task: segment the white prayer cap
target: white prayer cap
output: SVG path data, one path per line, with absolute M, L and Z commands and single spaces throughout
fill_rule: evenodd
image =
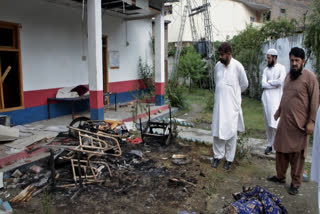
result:
M 267 52 L 267 54 L 274 56 L 277 56 L 278 54 L 277 50 L 275 49 L 269 49 Z

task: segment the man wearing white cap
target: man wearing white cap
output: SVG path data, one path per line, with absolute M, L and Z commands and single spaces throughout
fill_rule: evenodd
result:
M 262 100 L 266 130 L 267 140 L 267 147 L 265 150 L 266 155 L 271 152 L 278 123 L 273 117 L 279 106 L 281 100 L 283 89 L 283 85 L 286 74 L 285 67 L 277 62 L 277 58 L 278 54 L 276 49 L 269 49 L 266 56 L 267 62 L 267 67 L 264 69 L 262 77 L 262 85 L 263 91 L 262 96 Z

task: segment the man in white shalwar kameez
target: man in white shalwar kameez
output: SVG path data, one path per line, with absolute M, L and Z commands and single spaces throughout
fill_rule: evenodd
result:
M 310 179 L 318 183 L 318 206 L 319 214 L 320 214 L 320 108 L 319 106 L 317 113 L 314 130 L 313 142 L 312 157 L 311 173 L 311 177 Z
M 230 44 L 226 42 L 223 42 L 218 49 L 219 53 L 219 62 L 216 64 L 214 73 L 215 83 L 215 101 L 214 103 L 212 129 L 214 158 L 212 162 L 212 167 L 217 168 L 220 161 L 224 156 L 226 160 L 223 167 L 227 170 L 229 169 L 232 162 L 233 162 L 236 150 L 237 135 L 237 131 L 244 132 L 244 124 L 241 106 L 241 93 L 247 89 L 248 85 L 248 80 L 244 68 L 240 62 L 232 58 L 232 49 Z
M 275 49 L 269 49 L 267 53 L 267 67 L 263 70 L 262 80 L 261 84 L 263 89 L 262 97 L 262 101 L 264 113 L 265 124 L 266 128 L 267 142 L 267 147 L 265 150 L 265 155 L 269 154 L 272 150 L 274 139 L 279 119 L 277 121 L 273 118 L 275 113 L 279 107 L 283 91 L 283 86 L 284 80 L 286 76 L 286 72 L 285 67 L 277 62 L 277 58 L 278 54 Z

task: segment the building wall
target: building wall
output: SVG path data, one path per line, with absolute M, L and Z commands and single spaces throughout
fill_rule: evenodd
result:
M 290 68 L 289 54 L 290 50 L 294 47 L 297 47 L 304 48 L 303 43 L 304 42 L 303 38 L 303 34 L 299 34 L 299 35 L 283 38 L 281 38 L 277 40 L 273 40 L 268 42 L 264 45 L 262 49 L 263 53 L 267 53 L 268 49 L 273 48 L 275 48 L 278 52 L 278 57 L 277 62 L 284 65 L 286 69 L 287 72 L 289 72 Z M 306 63 L 305 68 L 306 68 L 312 71 L 314 70 L 312 64 L 312 58 L 310 58 Z M 261 75 L 263 70 L 266 66 L 266 59 L 261 65 L 260 67 Z
M 242 30 L 245 29 L 248 24 L 253 23 L 250 21 L 250 17 L 255 17 L 254 25 L 261 25 L 257 22 L 260 20 L 260 14 L 246 6 L 242 3 L 230 0 L 210 0 L 210 11 L 211 19 L 213 26 L 214 26 L 212 30 L 213 34 L 213 40 L 225 41 L 227 37 L 231 38 Z M 165 16 L 172 22 L 169 26 L 169 42 L 177 42 L 181 23 L 181 16 L 183 15 L 183 11 L 185 3 L 185 0 L 181 3 L 173 3 L 173 14 Z M 204 37 L 203 14 L 199 14 L 194 16 L 196 26 L 198 34 L 202 37 Z M 184 32 L 183 41 L 192 41 L 192 36 L 190 28 L 189 18 L 187 16 Z M 202 0 L 191 1 L 193 2 L 197 2 L 198 6 L 202 5 Z
M 306 13 L 309 8 L 310 4 L 311 4 L 311 0 L 272 0 L 271 17 L 271 19 L 277 19 L 280 17 L 286 17 L 290 19 L 293 18 L 299 21 L 299 20 L 303 19 L 304 14 Z M 286 13 L 281 15 L 280 10 L 282 8 L 286 10 Z
M 120 69 L 109 69 L 110 82 L 117 82 L 121 81 L 134 80 L 138 79 L 138 75 L 137 71 L 138 65 L 138 60 L 140 56 L 144 62 L 145 61 L 152 65 L 152 23 L 151 19 L 147 20 L 125 21 L 118 18 L 113 17 L 104 15 L 103 22 L 103 29 L 102 34 L 108 36 L 108 49 L 111 50 L 120 51 Z
M 23 85 L 25 108 L 21 110 L 4 113 L 10 115 L 12 124 L 19 124 L 42 120 L 47 118 L 47 97 L 55 97 L 58 88 L 74 86 L 82 84 L 88 84 L 88 61 L 81 59 L 83 55 L 87 56 L 87 39 L 85 34 L 83 42 L 82 30 L 81 9 L 69 7 L 40 0 L 2 0 L 0 3 L 0 21 L 12 22 L 21 24 L 20 34 L 21 46 L 21 54 L 23 81 Z M 108 50 L 120 51 L 120 65 L 119 69 L 109 69 L 109 73 L 110 91 L 118 93 L 117 101 L 122 102 L 132 100 L 132 95 L 128 92 L 137 89 L 141 89 L 137 70 L 139 57 L 146 61 L 152 65 L 151 44 L 152 24 L 151 19 L 145 20 L 130 21 L 126 22 L 119 18 L 103 15 L 103 27 L 102 34 L 108 36 Z M 66 104 L 52 104 L 50 111 L 53 117 L 71 113 L 71 106 Z M 83 22 L 87 23 L 86 18 Z M 84 107 L 88 108 L 87 103 Z
M 217 35 L 216 40 L 224 41 L 227 37 L 231 38 L 236 35 L 241 31 L 245 29 L 247 25 L 251 23 L 256 26 L 260 25 L 258 22 L 260 18 L 259 14 L 254 10 L 248 7 L 241 3 L 229 0 L 219 0 L 213 2 L 212 7 L 213 11 L 212 13 L 213 19 L 213 23 L 216 27 L 221 33 L 216 33 Z M 249 21 L 251 16 L 256 20 L 253 22 Z M 226 15 L 226 13 L 229 14 L 230 15 Z
M 270 7 L 271 9 L 271 19 L 277 19 L 280 17 L 286 17 L 290 19 L 293 18 L 299 20 L 303 18 L 303 14 L 307 11 L 312 1 L 313 0 L 252 0 L 250 1 L 255 3 L 262 4 L 263 4 Z M 280 11 L 281 8 L 286 10 L 286 14 L 282 14 Z
M 81 28 L 81 11 L 74 8 L 69 8 L 36 0 L 25 1 L 21 0 L 4 0 L 0 2 L 0 21 L 12 22 L 21 24 L 20 35 L 24 91 L 62 87 L 88 83 L 87 62 L 81 60 L 82 51 Z M 74 75 L 76 71 L 77 75 Z

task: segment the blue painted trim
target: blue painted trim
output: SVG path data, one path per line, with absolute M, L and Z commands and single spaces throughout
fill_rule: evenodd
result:
M 7 115 L 10 117 L 10 121 L 12 125 L 20 125 L 48 119 L 48 109 L 46 104 L 41 106 L 33 107 L 24 109 L 6 112 L 0 113 L 0 115 Z M 72 114 L 72 107 L 71 103 L 54 103 L 50 105 L 50 117 L 53 118 L 65 115 Z M 117 103 L 122 103 L 132 101 L 135 97 L 140 95 L 142 90 L 141 91 L 135 90 L 137 91 L 118 93 L 117 96 Z M 74 105 L 75 109 L 75 112 L 79 112 L 88 111 L 90 106 L 88 100 L 82 101 Z M 110 105 L 113 105 L 115 101 L 115 96 L 111 95 L 110 98 Z
M 90 116 L 91 120 L 104 120 L 104 108 L 101 108 L 97 109 L 90 109 Z
M 156 95 L 155 98 L 155 105 L 160 106 L 164 105 L 164 95 Z

